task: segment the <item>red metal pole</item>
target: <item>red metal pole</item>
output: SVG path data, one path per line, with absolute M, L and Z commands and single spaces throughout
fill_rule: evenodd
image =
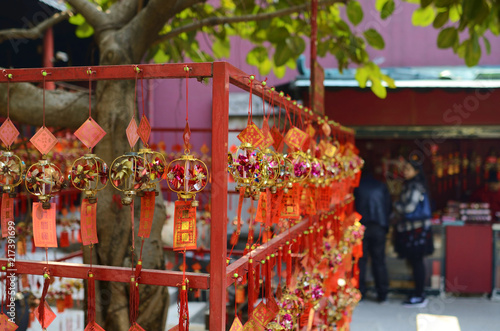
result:
M 54 51 L 54 39 L 52 26 L 45 31 L 43 42 L 43 67 L 47 68 L 52 67 L 53 67 Z M 53 82 L 46 82 L 46 89 L 49 90 L 54 90 L 55 88 L 55 83 Z
M 318 0 L 311 0 L 311 29 L 310 62 L 310 90 L 309 107 L 313 107 L 314 102 L 315 86 L 315 65 L 317 57 L 317 18 Z
M 215 62 L 213 66 L 212 132 L 212 179 L 211 202 L 212 219 L 211 230 L 210 295 L 209 299 L 210 303 L 210 313 L 209 330 L 225 330 L 226 326 L 226 267 L 227 245 L 227 166 L 228 140 L 228 118 L 229 96 L 229 71 L 226 63 L 222 62 Z

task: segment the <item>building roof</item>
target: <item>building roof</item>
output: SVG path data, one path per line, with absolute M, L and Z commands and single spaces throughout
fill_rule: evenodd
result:
M 458 66 L 443 67 L 393 67 L 381 68 L 381 71 L 395 80 L 396 87 L 403 88 L 500 88 L 500 66 L 478 66 L 474 67 Z M 341 74 L 338 69 L 328 68 L 325 71 L 325 76 L 324 87 L 360 87 L 355 78 L 356 69 L 345 69 Z M 305 56 L 298 59 L 298 67 L 299 74 L 292 85 L 298 88 L 305 87 L 309 87 L 310 71 L 306 66 Z
M 60 0 L 39 0 L 39 2 L 41 2 L 51 7 L 60 11 L 63 11 L 67 9 L 66 5 L 65 5 L 64 1 Z

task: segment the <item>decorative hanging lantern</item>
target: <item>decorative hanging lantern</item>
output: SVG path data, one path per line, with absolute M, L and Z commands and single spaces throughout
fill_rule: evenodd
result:
M 46 156 L 49 151 L 57 144 L 58 140 L 45 125 L 45 78 L 47 75 L 47 71 L 42 71 L 43 81 L 43 125 L 30 140 L 42 155 L 42 159 L 30 167 L 27 171 L 25 181 L 26 189 L 32 194 L 38 197 L 42 204 L 43 209 L 51 209 L 50 198 L 56 193 L 66 186 L 63 174 L 59 168 L 48 160 Z
M 150 174 L 150 169 L 146 159 L 135 152 L 128 152 L 114 160 L 109 171 L 109 177 L 113 186 L 118 190 L 124 193 L 126 195 L 121 199 L 122 205 L 129 205 L 132 203 L 133 197 L 138 192 L 145 190 L 148 186 Z
M 264 180 L 263 181 L 261 190 L 266 190 L 264 189 L 270 188 L 272 194 L 277 192 L 278 179 L 280 175 L 281 168 L 284 164 L 284 160 L 280 155 L 269 148 L 267 148 L 262 151 L 263 163 Z
M 159 193 L 156 189 L 157 185 L 164 177 L 166 170 L 166 161 L 162 153 L 154 151 L 149 148 L 144 148 L 139 151 L 138 155 L 144 159 L 149 169 L 149 179 L 145 186 L 144 190 L 139 192 L 140 197 L 144 191 L 154 191 L 157 197 Z
M 251 197 L 257 200 L 260 193 L 260 189 L 265 181 L 267 180 L 268 173 L 263 165 L 264 155 L 260 150 L 254 148 L 253 145 L 247 142 L 243 142 L 237 149 L 234 154 L 234 156 L 230 153 L 228 154 L 229 170 L 236 183 L 236 189 L 238 192 L 240 188 L 245 187 L 245 198 Z
M 12 151 L 8 150 L 3 152 L 0 156 L 0 184 L 4 193 L 8 193 L 11 198 L 14 198 L 16 195 L 15 188 L 21 184 L 23 178 L 23 174 L 25 169 L 25 165 L 23 161 L 16 155 Z
M 64 177 L 60 169 L 54 164 L 45 159 L 43 159 L 32 165 L 27 171 L 25 182 L 28 192 L 38 197 L 41 202 L 44 209 L 50 209 L 50 198 L 56 193 L 65 187 L 65 182 Z
M 188 121 L 188 81 L 190 68 L 185 65 L 184 69 L 186 73 L 186 126 L 183 134 L 184 148 L 184 155 L 171 161 L 167 167 L 166 178 L 169 188 L 178 195 L 178 199 L 187 201 L 192 199 L 191 206 L 196 207 L 200 204 L 196 199 L 196 194 L 204 189 L 208 181 L 208 169 L 205 163 L 201 160 L 190 154 L 190 139 L 191 133 Z
M 108 178 L 108 169 L 105 162 L 94 154 L 87 154 L 75 160 L 72 166 L 71 172 L 69 177 L 74 187 L 82 191 L 84 191 L 90 203 L 94 203 L 98 200 L 96 198 L 96 193 L 101 190 L 104 189 L 107 184 Z
M 310 158 L 311 167 L 309 179 L 309 183 L 315 185 L 320 185 L 324 183 L 325 177 L 325 165 L 322 160 L 319 159 L 314 157 Z
M 236 189 L 238 192 L 241 188 L 245 188 L 244 197 L 246 198 L 251 197 L 255 200 L 259 200 L 260 190 L 264 185 L 268 179 L 269 174 L 264 164 L 264 155 L 258 148 L 266 141 L 266 137 L 262 131 L 252 122 L 252 90 L 255 78 L 252 74 L 249 78 L 250 93 L 249 94 L 248 120 L 247 127 L 236 137 L 241 141 L 241 145 L 236 148 L 233 153 L 228 153 L 228 170 L 236 183 Z
M 9 194 L 9 197 L 14 198 L 16 195 L 15 188 L 21 184 L 25 168 L 24 162 L 16 155 L 11 150 L 11 146 L 19 134 L 19 132 L 10 119 L 10 79 L 12 79 L 12 74 L 6 74 L 4 69 L 4 75 L 7 79 L 7 118 L 0 127 L 0 138 L 6 146 L 6 151 L 3 151 L 0 156 L 0 184 L 3 192 Z
M 285 157 L 292 165 L 292 171 L 290 171 L 291 176 L 290 177 L 290 181 L 293 183 L 299 183 L 305 180 L 310 175 L 311 171 L 311 163 L 308 157 L 304 152 L 300 151 L 295 151 Z
M 108 169 L 107 165 L 103 160 L 91 152 L 94 146 L 104 137 L 106 133 L 91 116 L 91 92 L 92 90 L 91 79 L 93 72 L 91 68 L 87 68 L 87 73 L 89 76 L 89 117 L 74 134 L 89 150 L 89 153 L 79 158 L 73 162 L 69 176 L 69 178 L 75 188 L 85 192 L 88 203 L 93 204 L 97 202 L 96 193 L 106 187 L 108 179 Z
M 191 203 L 192 207 L 197 207 L 200 203 L 196 200 L 196 194 L 204 189 L 207 184 L 208 176 L 208 169 L 205 163 L 202 161 L 189 154 L 189 150 L 186 150 L 184 155 L 179 158 L 172 161 L 168 166 L 167 175 L 167 182 L 170 189 L 177 194 L 179 199 L 186 200 L 194 199 Z

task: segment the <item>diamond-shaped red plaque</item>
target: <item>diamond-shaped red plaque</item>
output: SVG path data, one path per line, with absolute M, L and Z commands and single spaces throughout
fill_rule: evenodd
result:
M 87 148 L 93 148 L 107 133 L 100 127 L 96 121 L 90 118 L 82 124 L 77 130 L 74 134 Z
M 1 313 L 0 316 L 0 330 L 5 331 L 14 331 L 18 329 L 18 327 L 14 322 L 10 321 L 8 317 L 5 314 Z
M 46 154 L 55 146 L 58 141 L 56 137 L 45 127 L 41 127 L 37 132 L 30 140 L 30 141 L 37 149 L 41 153 L 44 155 Z
M 127 138 L 132 149 L 134 147 L 136 143 L 139 138 L 139 136 L 137 132 L 138 130 L 137 124 L 135 118 L 132 118 L 126 130 Z
M 285 136 L 284 140 L 286 144 L 290 147 L 292 147 L 298 150 L 301 150 L 305 142 L 308 135 L 307 133 L 301 130 L 296 127 L 292 127 L 287 133 Z
M 237 136 L 239 140 L 243 143 L 249 143 L 253 146 L 255 147 L 260 146 L 260 145 L 263 141 L 265 139 L 264 135 L 260 129 L 253 123 L 249 125 Z
M 46 329 L 53 321 L 56 317 L 56 315 L 52 310 L 48 304 L 47 301 L 44 301 L 44 312 L 43 310 L 44 317 L 44 321 L 42 327 L 44 329 Z M 41 325 L 40 312 L 40 307 L 42 306 L 38 306 L 35 310 L 35 315 Z
M 19 134 L 19 132 L 15 126 L 9 118 L 7 118 L 7 119 L 0 127 L 0 138 L 5 145 L 9 147 L 10 147 L 15 140 Z
M 129 331 L 145 331 L 140 325 L 136 323 L 137 324 L 132 325 L 129 329 Z
M 84 330 L 85 331 L 106 331 L 103 328 L 94 321 L 90 323 L 89 323 Z
M 137 132 L 143 143 L 146 144 L 148 143 L 151 131 L 151 127 L 149 122 L 147 118 L 143 115 L 140 122 Z
M 243 326 L 239 318 L 236 316 L 229 331 L 243 331 Z
M 270 131 L 274 141 L 273 146 L 277 152 L 281 152 L 283 148 L 283 136 L 277 127 L 273 126 L 273 127 Z

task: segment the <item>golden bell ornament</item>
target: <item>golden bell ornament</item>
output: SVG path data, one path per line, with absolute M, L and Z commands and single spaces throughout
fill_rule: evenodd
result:
M 25 183 L 28 192 L 38 197 L 41 202 L 44 209 L 50 209 L 50 198 L 66 186 L 63 174 L 57 166 L 45 159 L 43 159 L 32 165 L 27 171 Z
M 16 197 L 15 188 L 20 185 L 22 181 L 25 168 L 24 162 L 16 155 L 10 151 L 3 151 L 0 156 L 0 185 L 4 193 L 8 193 L 10 197 Z
M 109 177 L 113 186 L 118 190 L 125 194 L 121 201 L 123 205 L 130 205 L 132 202 L 133 196 L 149 187 L 150 173 L 149 165 L 144 157 L 135 152 L 129 152 L 115 159 L 111 165 L 109 172 Z
M 204 189 L 208 181 L 208 168 L 204 162 L 190 154 L 188 150 L 186 150 L 184 155 L 177 159 L 175 159 L 169 163 L 166 173 L 166 180 L 169 188 L 177 194 L 179 199 L 189 200 L 194 199 L 191 203 L 192 207 L 196 207 L 200 204 L 195 200 L 196 194 Z
M 108 168 L 105 162 L 94 154 L 85 154 L 85 155 L 75 160 L 72 165 L 70 173 L 68 177 L 74 187 L 79 190 L 84 191 L 88 199 L 89 203 L 94 203 L 97 201 L 96 197 L 96 193 L 106 187 L 108 180 Z

